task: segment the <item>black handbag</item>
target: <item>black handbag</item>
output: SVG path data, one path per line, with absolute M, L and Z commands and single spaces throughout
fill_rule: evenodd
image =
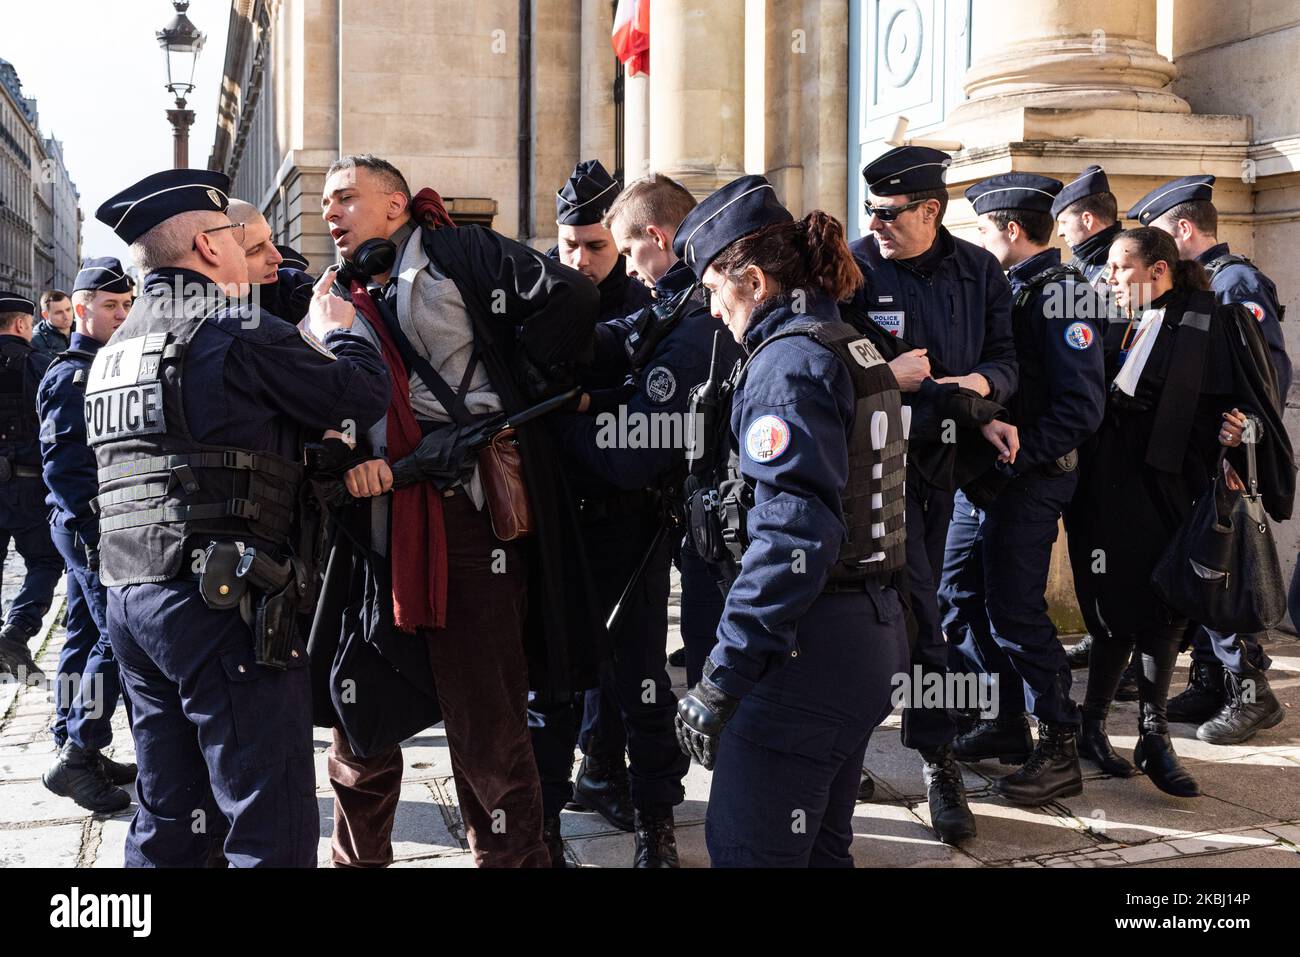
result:
M 1286 612 L 1286 595 L 1274 540 L 1258 486 L 1255 445 L 1247 443 L 1246 492 L 1227 490 L 1222 468 L 1225 453 L 1221 451 L 1211 487 L 1202 496 L 1152 572 L 1151 582 L 1158 596 L 1177 613 L 1223 634 L 1261 632 L 1278 623 Z

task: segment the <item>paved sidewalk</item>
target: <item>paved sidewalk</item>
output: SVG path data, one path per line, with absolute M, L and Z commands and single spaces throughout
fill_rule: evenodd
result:
M 1291 712 L 1286 721 L 1241 747 L 1215 747 L 1196 741 L 1191 725 L 1174 725 L 1177 750 L 1200 783 L 1205 796 L 1191 801 L 1160 794 L 1144 777 L 1121 781 L 1088 771 L 1083 794 L 1036 810 L 1014 807 L 991 795 L 989 783 L 1007 770 L 992 762 L 966 767 L 965 776 L 980 835 L 959 851 L 936 842 L 929 828 L 918 757 L 900 746 L 896 713 L 875 734 L 865 762 L 878 783 L 875 801 L 857 806 L 853 852 L 859 866 L 1042 867 L 1153 866 L 1300 867 L 1300 720 Z M 52 719 L 52 693 L 0 678 L 0 866 L 120 867 L 131 810 L 111 817 L 95 816 L 44 789 L 39 777 L 54 757 L 48 729 Z M 396 867 L 472 867 L 458 813 L 445 736 L 437 726 L 404 746 L 406 767 L 395 833 Z M 631 864 L 633 837 L 611 829 L 595 814 L 564 812 L 565 853 L 581 866 L 619 867 Z M 686 781 L 686 801 L 676 809 L 678 841 L 684 867 L 707 867 L 703 824 L 711 774 L 694 764 Z M 1274 661 L 1270 681 L 1290 713 L 1300 694 L 1300 641 L 1275 633 L 1268 650 Z M 322 831 L 319 860 L 328 864 L 332 798 L 324 770 L 328 734 L 318 730 L 315 741 Z M 46 620 L 39 664 L 53 676 L 64 637 L 60 596 Z M 1135 742 L 1136 704 L 1117 704 L 1108 723 L 1116 749 L 1130 754 Z M 123 710 L 118 708 L 111 755 L 120 761 L 134 759 Z M 4 574 L 3 596 L 6 606 L 21 572 L 21 560 L 12 555 Z M 1175 692 L 1186 682 L 1186 655 L 1175 681 Z M 1075 671 L 1075 697 L 1081 697 L 1086 675 Z M 679 645 L 674 604 L 671 647 Z M 680 694 L 685 675 L 673 672 Z

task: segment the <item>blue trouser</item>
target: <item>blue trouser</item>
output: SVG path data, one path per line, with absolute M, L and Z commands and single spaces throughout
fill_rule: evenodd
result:
M 699 556 L 689 536 L 680 549 L 679 564 L 681 580 L 680 630 L 686 655 L 686 687 L 693 687 L 701 679 L 704 663 L 717 641 L 717 631 L 724 605 L 723 595 L 711 567 Z
M 24 633 L 31 635 L 38 631 L 43 617 L 50 610 L 58 580 L 64 571 L 64 562 L 52 542 L 47 518 L 48 510 L 44 501 L 46 490 L 40 478 L 15 478 L 0 485 L 0 533 L 9 536 L 25 563 L 26 571 L 22 584 L 9 609 L 5 624 L 21 628 Z
M 820 595 L 797 626 L 798 654 L 774 663 L 740 705 L 721 735 L 706 816 L 706 843 L 713 867 L 851 867 L 852 820 L 865 751 L 872 731 L 890 713 L 892 678 L 906 666 L 908 651 L 901 601 L 895 591 L 872 584 L 867 592 Z
M 595 739 L 589 737 L 583 749 L 602 756 L 622 753 L 615 728 L 619 726 L 625 736 L 632 803 L 638 809 L 667 809 L 679 804 L 684 798 L 683 779 L 690 763 L 677 744 L 674 727 L 677 702 L 666 669 L 667 607 L 670 584 L 669 541 L 665 538 L 656 550 L 611 635 L 615 658 L 602 677 L 602 698 L 618 708 L 618 721 L 607 719 Z M 583 525 L 583 534 L 601 609 L 612 609 L 644 555 L 656 528 L 657 513 L 651 511 Z M 573 707 L 568 701 L 546 706 L 530 694 L 529 723 L 543 794 L 543 808 L 545 816 L 553 818 L 572 797 L 571 776 L 576 723 Z
M 286 671 L 255 664 L 251 632 L 237 610 L 219 611 L 207 608 L 193 580 L 109 588 L 108 628 L 126 696 L 132 704 L 132 733 L 136 744 L 139 805 L 126 838 L 126 866 L 202 867 L 225 829 L 224 853 L 231 866 L 315 866 L 320 824 L 315 789 L 310 683 L 305 645 L 298 640 Z
M 1061 509 L 1071 498 L 1077 483 L 1077 472 L 1055 477 L 1025 475 L 1009 483 L 987 511 L 976 508 L 962 492 L 956 493 L 939 597 L 953 669 L 997 677 L 999 715 L 1009 717 L 1030 711 L 1039 719 L 1058 724 L 1079 724 L 1079 709 L 1070 697 L 1071 670 L 1048 613 L 1045 595 L 1052 548 L 1056 539 Z
M 911 651 L 911 666 L 920 666 L 922 676 L 947 674 L 949 654 L 940 622 L 938 603 L 938 584 L 942 570 L 948 527 L 952 517 L 954 492 L 933 487 L 909 470 L 906 486 L 906 560 L 911 609 L 917 632 Z M 919 750 L 938 748 L 951 742 L 957 729 L 948 703 L 941 707 L 904 707 L 902 718 L 902 742 L 906 747 Z
M 111 721 L 121 690 L 118 669 L 108 637 L 106 618 L 107 593 L 97 574 L 87 569 L 85 552 L 73 532 L 53 526 L 51 536 L 66 565 L 67 602 L 66 639 L 60 658 L 56 683 L 56 718 L 51 732 L 58 748 L 68 739 L 82 749 L 101 750 L 112 741 Z
M 1238 675 L 1243 673 L 1244 665 L 1261 672 L 1265 670 L 1273 663 L 1260 644 L 1261 634 L 1226 634 L 1201 626 L 1196 631 L 1192 644 L 1192 657 L 1194 661 L 1211 664 L 1220 663 L 1229 671 Z

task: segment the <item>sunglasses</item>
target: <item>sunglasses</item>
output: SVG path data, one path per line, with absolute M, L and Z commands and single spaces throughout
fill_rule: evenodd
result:
M 929 200 L 922 199 L 910 202 L 900 206 L 873 206 L 869 203 L 864 203 L 864 210 L 869 218 L 874 217 L 881 222 L 886 223 L 895 221 L 902 212 L 923 204 Z

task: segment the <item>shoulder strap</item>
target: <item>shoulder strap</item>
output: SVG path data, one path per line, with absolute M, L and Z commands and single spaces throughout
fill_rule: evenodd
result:
M 1211 280 L 1224 268 L 1230 265 L 1244 264 L 1245 265 L 1253 265 L 1249 259 L 1238 254 L 1232 253 L 1227 253 L 1209 262 L 1205 267 L 1211 279 Z
M 459 388 L 455 391 L 424 357 L 418 354 L 405 334 L 385 297 L 381 292 L 370 297 L 395 344 L 409 372 L 415 374 L 433 394 L 453 421 L 462 426 L 471 424 L 473 420 L 465 408 L 465 397 L 479 358 L 477 347 L 473 349 Z
M 1016 298 L 1013 308 L 1022 309 L 1040 289 L 1053 282 L 1068 280 L 1087 283 L 1086 277 L 1072 259 L 1069 263 L 1055 265 L 1041 271 L 1029 279 Z

